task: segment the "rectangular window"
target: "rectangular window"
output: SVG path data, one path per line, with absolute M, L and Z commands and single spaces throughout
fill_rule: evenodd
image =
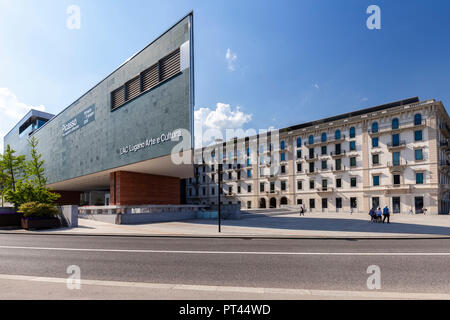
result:
M 240 194 L 241 192 L 241 186 L 238 186 L 237 189 L 237 193 Z
M 286 166 L 282 165 L 281 168 L 281 174 L 285 174 L 286 172 Z
M 272 194 L 275 190 L 275 183 L 274 182 L 270 182 L 270 192 L 272 192 Z
M 400 197 L 393 197 L 392 200 L 393 200 L 393 204 L 392 208 L 393 208 L 392 212 L 395 213 L 400 213 L 400 203 L 401 205 Z
M 392 145 L 395 146 L 399 146 L 400 142 L 399 138 L 399 134 L 396 134 L 392 135 Z
M 418 130 L 414 132 L 414 137 L 415 141 L 422 141 L 422 130 Z
M 376 176 L 373 176 L 373 186 L 379 186 L 380 182 L 380 178 L 377 174 Z
M 297 159 L 301 159 L 302 155 L 302 154 L 301 150 L 297 150 Z
M 350 151 L 355 151 L 356 149 L 356 142 L 354 141 L 350 141 Z
M 297 163 L 297 172 L 301 172 L 302 170 L 302 164 L 301 163 Z
M 180 50 L 179 48 L 164 58 L 160 61 L 160 81 L 164 81 L 170 78 L 180 72 Z
M 394 175 L 393 178 L 393 184 L 396 185 L 400 185 L 400 175 Z
M 247 201 L 247 209 L 250 209 L 251 207 L 251 201 Z
M 310 148 L 309 151 L 309 158 L 312 159 L 314 158 L 314 148 Z
M 341 170 L 341 159 L 337 159 L 336 158 L 335 163 L 336 170 Z
M 140 77 L 138 76 L 133 79 L 127 82 L 125 86 L 126 90 L 126 101 L 128 101 L 138 96 L 139 96 L 140 92 L 141 92 L 140 87 Z
M 315 171 L 314 162 L 310 162 L 309 165 L 309 172 L 312 173 Z
M 215 195 L 215 188 L 212 188 L 211 191 L 211 195 Z
M 374 165 L 379 164 L 379 156 L 378 154 L 374 154 L 373 156 L 372 154 L 372 164 Z
M 327 209 L 328 207 L 328 199 L 326 198 L 322 198 L 322 209 Z
M 336 198 L 336 207 L 337 209 L 341 209 L 342 207 L 342 198 Z
M 353 209 L 357 208 L 357 198 L 355 197 L 351 197 L 350 200 L 350 207 Z
M 314 189 L 315 185 L 315 184 L 314 180 L 310 180 L 309 185 L 310 189 Z
M 302 205 L 303 203 L 302 199 L 297 199 L 297 205 Z
M 322 160 L 322 168 L 323 170 L 327 169 L 327 161 L 326 160 Z
M 121 87 L 115 90 L 111 93 L 111 109 L 114 109 L 122 105 L 125 101 L 125 93 L 124 86 Z
M 285 181 L 281 181 L 281 190 L 284 191 L 286 190 L 286 182 Z
M 355 167 L 356 165 L 356 157 L 351 157 L 350 160 L 350 165 L 351 167 Z
M 159 81 L 158 64 L 155 64 L 146 70 L 142 73 L 142 88 L 144 92 L 148 90 L 149 90 L 157 85 Z
M 247 171 L 247 177 L 250 178 L 252 177 L 252 171 L 253 170 L 249 169 Z
M 302 141 L 300 137 L 298 138 L 297 139 L 297 146 L 298 148 L 301 147 L 301 143 Z
M 327 153 L 327 146 L 322 146 L 321 149 L 321 155 L 326 155 Z
M 342 179 L 341 178 L 337 178 L 336 181 L 336 188 L 341 188 L 342 186 Z
M 247 192 L 250 193 L 252 192 L 252 186 L 250 183 L 247 187 Z
M 326 191 L 327 189 L 327 181 L 328 180 L 324 179 L 322 181 L 322 190 Z
M 310 209 L 314 209 L 315 207 L 315 199 L 310 199 L 309 201 L 310 205 Z
M 302 190 L 302 181 L 297 181 L 297 188 L 298 190 Z
M 341 153 L 341 144 L 336 144 L 335 147 L 335 153 L 336 155 L 340 155 Z
M 286 155 L 283 151 L 283 153 L 281 153 L 281 161 L 286 161 Z
M 265 184 L 264 183 L 260 183 L 260 192 L 264 192 L 265 188 Z
M 372 147 L 375 148 L 379 146 L 379 141 L 378 137 L 373 137 L 372 140 Z
M 415 152 L 415 160 L 423 160 L 423 149 L 416 149 Z
M 356 177 L 352 177 L 350 183 L 351 181 L 351 187 L 356 187 L 357 185 L 357 181 Z
M 400 152 L 395 152 L 392 154 L 393 160 L 393 165 L 395 166 L 399 166 L 400 164 Z
M 416 184 L 423 184 L 424 182 L 424 175 L 421 171 L 420 173 L 416 173 Z

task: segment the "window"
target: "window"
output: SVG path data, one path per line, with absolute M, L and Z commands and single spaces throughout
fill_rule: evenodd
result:
M 310 209 L 314 209 L 315 207 L 315 199 L 311 199 L 309 200 L 310 208 Z
M 380 177 L 378 175 L 374 175 L 373 178 L 373 186 L 379 186 L 380 182 Z
M 251 178 L 252 174 L 252 170 L 250 169 L 248 169 L 247 172 L 247 177 L 250 178 Z
M 341 178 L 337 178 L 336 181 L 336 188 L 341 188 L 342 186 L 342 179 Z
M 247 158 L 247 166 L 251 166 L 251 159 L 249 158 Z
M 251 207 L 251 201 L 247 201 L 247 209 L 250 209 Z
M 314 148 L 310 148 L 309 151 L 309 158 L 312 159 L 314 158 Z
M 396 134 L 392 135 L 392 145 L 395 146 L 399 146 L 400 142 L 399 138 L 399 134 Z
M 252 192 L 252 186 L 250 183 L 247 187 L 247 192 L 250 193 Z
M 356 130 L 355 127 L 351 127 L 349 133 L 350 131 L 350 138 L 355 138 L 356 134 Z
M 423 160 L 423 149 L 416 149 L 415 152 L 415 160 Z
M 422 121 L 422 117 L 420 113 L 419 114 L 415 114 L 414 119 L 414 124 L 415 126 L 420 125 L 421 125 Z
M 302 190 L 302 181 L 297 181 L 297 188 L 298 190 Z
M 303 204 L 302 199 L 297 199 L 297 205 L 302 205 Z
M 341 131 L 340 130 L 336 130 L 335 133 L 335 139 L 337 140 L 341 139 Z
M 340 155 L 341 153 L 341 144 L 336 144 L 335 147 L 335 153 L 336 155 Z
M 399 120 L 398 118 L 394 118 L 392 121 L 392 129 L 394 130 L 399 128 Z
M 286 155 L 283 151 L 283 153 L 281 153 L 281 161 L 286 161 Z
M 250 148 L 247 148 L 246 151 L 247 156 L 250 156 Z
M 297 163 L 297 172 L 301 172 L 302 170 L 302 164 L 301 163 Z
M 211 195 L 215 195 L 215 188 L 211 188 Z
M 326 142 L 327 140 L 327 135 L 324 131 L 321 135 L 321 142 Z
M 372 125 L 372 133 L 377 133 L 378 131 L 378 122 L 373 122 Z
M 285 148 L 285 142 L 283 139 L 280 144 L 281 151 L 282 150 L 286 149 Z
M 393 160 L 393 165 L 395 166 L 399 166 L 400 164 L 400 152 L 395 152 L 392 154 Z
M 356 157 L 351 157 L 350 160 L 350 165 L 351 167 L 355 167 L 356 165 Z
M 327 190 L 327 181 L 328 180 L 324 179 L 322 181 L 322 190 Z
M 128 101 L 136 97 L 141 93 L 140 82 L 140 77 L 138 76 L 133 79 L 129 81 L 125 84 L 126 100 L 127 101 Z
M 231 195 L 233 191 L 233 187 L 231 185 L 230 187 L 229 185 L 228 190 L 229 195 Z
M 414 133 L 414 137 L 415 141 L 422 141 L 422 130 L 416 130 Z
M 315 143 L 314 142 L 314 138 L 313 135 L 310 135 L 308 139 L 308 143 L 311 144 Z
M 341 209 L 342 207 L 342 198 L 336 198 L 336 207 L 337 209 Z
M 281 190 L 284 191 L 286 190 L 286 181 L 281 181 Z
M 122 105 L 125 101 L 125 93 L 124 86 L 122 86 L 111 93 L 111 108 L 112 110 Z
M 327 153 L 327 146 L 322 146 L 321 149 L 321 155 L 326 155 Z
M 355 197 L 351 197 L 350 200 L 350 207 L 353 209 L 357 208 L 357 198 Z
M 160 81 L 164 81 L 168 79 L 177 74 L 180 70 L 180 50 L 178 49 L 172 53 L 167 56 L 160 61 Z
M 326 209 L 328 208 L 327 204 L 328 204 L 327 198 L 322 198 L 322 209 Z
M 423 184 L 424 182 L 424 176 L 423 172 L 419 172 L 417 173 L 416 174 L 416 184 Z
M 356 149 L 356 142 L 354 141 L 350 141 L 350 145 L 349 143 L 350 149 L 351 151 L 355 151 Z
M 275 190 L 275 183 L 274 182 L 270 182 L 270 191 L 272 194 Z
M 400 175 L 393 175 L 393 184 L 395 185 L 399 185 L 400 183 Z
M 310 189 L 314 189 L 315 185 L 315 181 L 314 180 L 310 180 L 309 185 Z
M 322 160 L 322 168 L 323 170 L 327 169 L 327 161 L 326 160 Z
M 302 145 L 302 140 L 299 136 L 297 139 L 297 146 L 299 149 Z
M 314 162 L 310 162 L 309 165 L 309 172 L 312 173 L 315 171 Z
M 281 167 L 281 174 L 285 174 L 286 172 L 286 167 L 287 166 L 283 165 Z
M 237 193 L 240 194 L 241 192 L 241 186 L 238 186 L 237 189 Z
M 372 147 L 375 148 L 379 146 L 379 139 L 378 137 L 374 137 L 373 139 L 372 137 Z
M 357 185 L 357 181 L 356 177 L 352 177 L 350 181 L 351 183 L 351 187 L 356 187 Z
M 265 184 L 264 183 L 260 183 L 260 192 L 264 192 L 265 188 Z
M 374 154 L 373 156 L 372 154 L 372 164 L 375 165 L 379 164 L 379 156 L 378 154 Z
M 159 81 L 159 77 L 158 64 L 155 64 L 143 72 L 142 73 L 142 81 L 143 91 L 145 91 L 149 90 L 157 85 Z
M 299 150 L 297 150 L 297 159 L 300 159 L 302 156 L 302 152 L 299 148 Z
M 335 162 L 335 169 L 337 170 L 341 170 L 341 159 L 336 159 Z
M 229 172 L 228 175 L 228 179 L 231 180 L 232 180 L 232 172 Z

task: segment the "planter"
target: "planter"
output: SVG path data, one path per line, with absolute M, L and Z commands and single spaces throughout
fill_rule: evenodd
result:
M 21 219 L 23 216 L 23 214 L 14 212 L 14 210 L 10 210 L 10 212 L 0 212 L 0 227 L 20 227 L 21 225 Z
M 27 230 L 34 229 L 45 229 L 56 228 L 61 226 L 60 219 L 56 217 L 22 217 L 21 222 L 21 224 L 22 228 Z

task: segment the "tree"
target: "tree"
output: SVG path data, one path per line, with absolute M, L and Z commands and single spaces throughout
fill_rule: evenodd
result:
M 42 187 L 46 185 L 47 180 L 45 174 L 44 162 L 45 161 L 41 160 L 42 155 L 37 152 L 38 141 L 34 135 L 31 139 L 27 139 L 30 147 L 30 151 L 31 159 L 25 163 L 24 169 L 29 179 L 33 179 L 36 185 Z

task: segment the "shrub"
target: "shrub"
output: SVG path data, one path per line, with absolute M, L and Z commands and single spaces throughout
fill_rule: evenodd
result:
M 26 217 L 54 217 L 60 214 L 60 213 L 56 206 L 52 204 L 44 203 L 32 202 L 28 202 L 21 205 L 20 206 L 18 212 L 23 213 L 25 218 Z

